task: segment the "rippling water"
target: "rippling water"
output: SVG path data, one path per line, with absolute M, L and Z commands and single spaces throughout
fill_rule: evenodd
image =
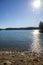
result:
M 43 48 L 43 34 L 38 32 L 40 31 L 38 30 L 17 30 L 9 31 L 11 30 L 6 31 L 2 30 L 4 31 L 0 31 L 0 48 L 16 48 L 26 50 L 30 49 L 31 50 L 35 52 L 40 52 Z
M 41 36 L 40 38 L 41 33 L 39 33 L 39 30 L 34 30 L 33 33 L 33 41 L 31 46 L 32 50 L 32 51 L 37 52 L 39 53 L 42 49 L 41 44 L 43 41 L 41 41 Z

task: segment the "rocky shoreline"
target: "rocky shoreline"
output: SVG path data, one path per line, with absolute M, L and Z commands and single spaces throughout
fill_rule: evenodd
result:
M 0 50 L 0 65 L 43 65 L 43 52 L 37 53 L 29 51 L 22 51 L 10 50 L 6 51 L 8 50 Z

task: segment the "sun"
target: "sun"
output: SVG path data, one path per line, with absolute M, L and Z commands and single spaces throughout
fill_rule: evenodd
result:
M 41 7 L 41 0 L 34 0 L 33 3 L 33 8 L 38 9 Z

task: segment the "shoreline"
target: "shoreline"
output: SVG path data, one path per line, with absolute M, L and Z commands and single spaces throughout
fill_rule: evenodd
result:
M 39 55 L 43 54 L 43 50 L 42 50 L 39 52 L 37 52 L 29 50 L 21 50 L 13 48 L 8 48 L 10 49 L 6 48 L 2 48 L 4 49 L 0 49 L 0 54 L 15 54 L 15 53 L 19 54 L 20 52 L 20 54 L 24 53 L 25 54 L 36 55 L 36 56 Z
M 38 53 L 40 54 L 29 51 L 21 51 L 17 50 L 19 51 L 15 50 L 11 50 L 10 48 L 10 50 L 6 51 L 8 50 L 0 50 L 0 65 L 5 65 L 3 64 L 10 65 L 43 65 L 43 52 Z

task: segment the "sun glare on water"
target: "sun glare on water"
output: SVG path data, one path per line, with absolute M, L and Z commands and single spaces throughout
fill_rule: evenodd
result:
M 41 52 L 41 48 L 39 35 L 39 30 L 34 30 L 32 34 L 33 34 L 33 41 L 31 46 L 32 52 L 39 53 Z
M 39 35 L 37 34 L 39 34 L 39 30 L 35 30 L 34 32 L 33 30 L 33 34 Z

